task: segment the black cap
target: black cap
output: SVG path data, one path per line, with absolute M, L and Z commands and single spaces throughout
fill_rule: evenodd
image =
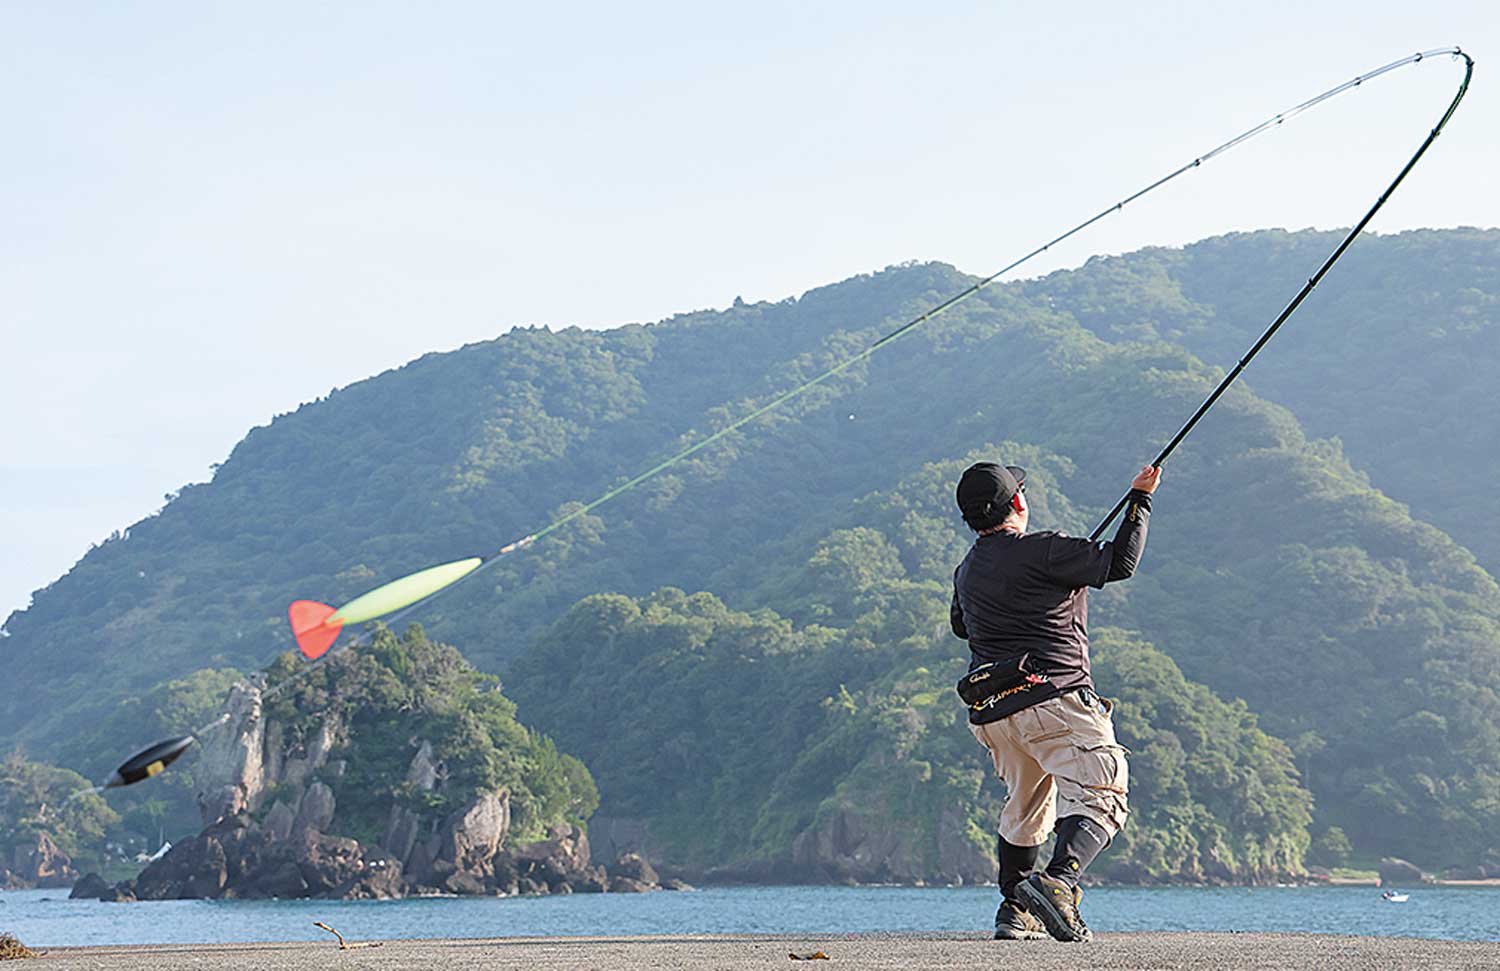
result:
M 997 525 L 1004 520 L 1013 497 L 1019 492 L 1026 477 L 1025 469 L 1014 466 L 1003 466 L 990 462 L 980 462 L 970 467 L 963 473 L 956 490 L 957 503 L 966 523 L 975 530 L 987 529 Z

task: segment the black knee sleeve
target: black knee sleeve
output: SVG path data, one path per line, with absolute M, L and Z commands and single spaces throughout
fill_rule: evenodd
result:
M 1076 886 L 1081 873 L 1111 842 L 1112 837 L 1102 826 L 1085 816 L 1073 815 L 1059 820 L 1056 827 L 1057 839 L 1053 855 L 1046 871 L 1049 876 Z

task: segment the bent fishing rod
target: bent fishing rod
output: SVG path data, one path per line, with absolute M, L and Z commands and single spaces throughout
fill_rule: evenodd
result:
M 1457 92 L 1436 126 L 1383 193 L 1260 338 L 1151 463 L 1158 468 L 1204 416 L 1337 261 L 1419 161 L 1450 120 L 1468 89 L 1475 62 L 1457 46 L 1420 52 L 1389 63 L 1329 89 L 1242 132 L 1093 215 L 918 315 L 853 355 L 764 404 L 538 529 L 486 556 L 446 564 L 396 580 L 321 616 L 339 618 L 339 625 L 383 617 L 391 625 L 464 580 L 493 566 L 500 558 L 531 545 L 605 503 L 628 492 L 752 422 L 826 382 L 991 286 L 997 280 L 1070 238 L 1191 171 L 1324 102 L 1394 70 L 1445 54 L 1465 62 L 1465 73 Z M 141 772 L 142 779 L 161 771 L 170 759 L 153 758 L 161 747 L 184 743 L 172 758 L 200 735 L 230 719 L 227 711 L 194 734 L 149 748 L 122 766 L 122 771 L 146 760 L 151 773 Z M 265 703 L 320 666 L 315 662 L 266 689 L 261 701 Z M 1123 497 L 1090 536 L 1096 540 L 1127 503 Z M 369 641 L 368 630 L 341 649 L 352 649 Z M 333 639 L 329 636 L 321 651 L 331 648 Z M 363 602 L 363 613 L 349 609 Z
M 1225 377 L 1181 427 L 1151 463 L 1152 467 L 1159 468 L 1305 300 L 1389 199 L 1442 132 L 1467 92 L 1474 66 L 1473 59 L 1457 47 L 1447 51 L 1436 51 L 1419 54 L 1348 82 L 1295 110 L 1301 110 L 1388 70 L 1407 63 L 1415 63 L 1432 54 L 1450 53 L 1465 62 L 1465 74 L 1452 100 L 1434 128 L 1380 196 L 1325 260 Z M 1128 502 L 1128 491 L 1093 530 L 1089 538 L 1096 542 Z M 1270 123 L 1280 124 L 1280 115 Z
M 1187 162 L 1040 245 L 959 292 L 943 300 L 851 356 L 757 408 L 537 530 L 484 557 L 455 580 L 392 612 L 387 623 L 391 625 L 458 583 L 493 566 L 501 557 L 526 547 L 611 500 L 631 490 L 763 416 L 833 378 L 935 318 L 974 297 L 1000 279 L 1049 250 L 1189 172 L 1330 99 L 1399 68 L 1445 55 L 1465 61 L 1465 73 L 1459 89 L 1436 127 L 1382 195 L 1244 359 L 1179 432 L 1152 464 L 1159 466 L 1304 299 L 1375 215 L 1426 151 L 1454 113 L 1468 88 L 1474 65 L 1472 58 L 1456 46 L 1419 52 L 1391 62 L 1350 79 L 1269 118 Z M 1125 505 L 1124 498 L 1095 530 L 1096 539 Z M 352 648 L 363 642 L 363 636 L 347 645 Z
M 383 587 L 326 616 L 335 616 L 395 585 L 426 575 L 451 570 L 439 585 L 365 617 L 384 616 L 390 626 L 458 584 L 493 567 L 502 557 L 525 548 L 608 502 L 632 490 L 769 413 L 839 375 L 932 320 L 976 296 L 1003 277 L 1125 207 L 1291 119 L 1335 97 L 1396 69 L 1444 55 L 1465 61 L 1465 73 L 1458 90 L 1439 123 L 1396 178 L 1299 294 L 1229 377 L 1200 408 L 1152 465 L 1160 465 L 1284 322 L 1382 206 L 1440 133 L 1466 93 L 1475 62 L 1457 46 L 1424 51 L 1395 60 L 1337 85 L 1272 116 L 1181 165 L 919 314 L 859 351 L 648 468 L 493 553 L 433 568 Z M 1095 530 L 1095 540 L 1124 506 L 1124 498 Z M 301 676 L 301 671 L 269 689 L 276 694 Z M 351 649 L 366 643 L 370 634 L 362 634 L 341 649 Z

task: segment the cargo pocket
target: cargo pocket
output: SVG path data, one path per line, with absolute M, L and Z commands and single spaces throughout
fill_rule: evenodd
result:
M 1072 724 L 1061 706 L 1066 694 L 1021 710 L 1010 717 L 1016 733 L 1022 741 L 1028 745 L 1062 737 L 1073 730 Z
M 1128 812 L 1128 766 L 1124 747 L 1117 744 L 1076 745 L 1066 784 L 1058 786 L 1062 804 L 1075 803 L 1072 807 L 1059 805 L 1059 817 L 1071 811 L 1080 811 L 1117 831 L 1124 825 Z
M 1126 747 L 1116 744 L 1077 745 L 1078 774 L 1079 780 L 1086 788 L 1116 791 L 1122 794 L 1128 792 L 1128 764 L 1125 758 Z

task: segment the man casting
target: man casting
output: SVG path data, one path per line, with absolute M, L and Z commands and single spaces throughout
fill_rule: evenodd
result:
M 1144 467 L 1132 482 L 1124 515 L 1113 541 L 1096 543 L 1050 531 L 1029 532 L 1024 469 L 984 462 L 966 469 L 957 486 L 957 503 L 965 521 L 978 537 L 956 572 L 951 617 L 954 634 L 968 640 L 972 656 L 969 672 L 959 685 L 974 735 L 988 750 L 1009 793 L 1000 817 L 998 843 L 1002 899 L 995 921 L 995 938 L 1087 941 L 1092 936 L 1080 913 L 1079 877 L 1125 824 L 1128 772 L 1124 748 L 1116 742 L 1108 701 L 1097 696 L 1091 679 L 1087 619 L 1087 589 L 1131 577 L 1145 544 L 1152 497 L 1160 478 L 1160 467 Z M 1046 870 L 1037 871 L 1041 846 L 1056 826 L 1057 842 Z

